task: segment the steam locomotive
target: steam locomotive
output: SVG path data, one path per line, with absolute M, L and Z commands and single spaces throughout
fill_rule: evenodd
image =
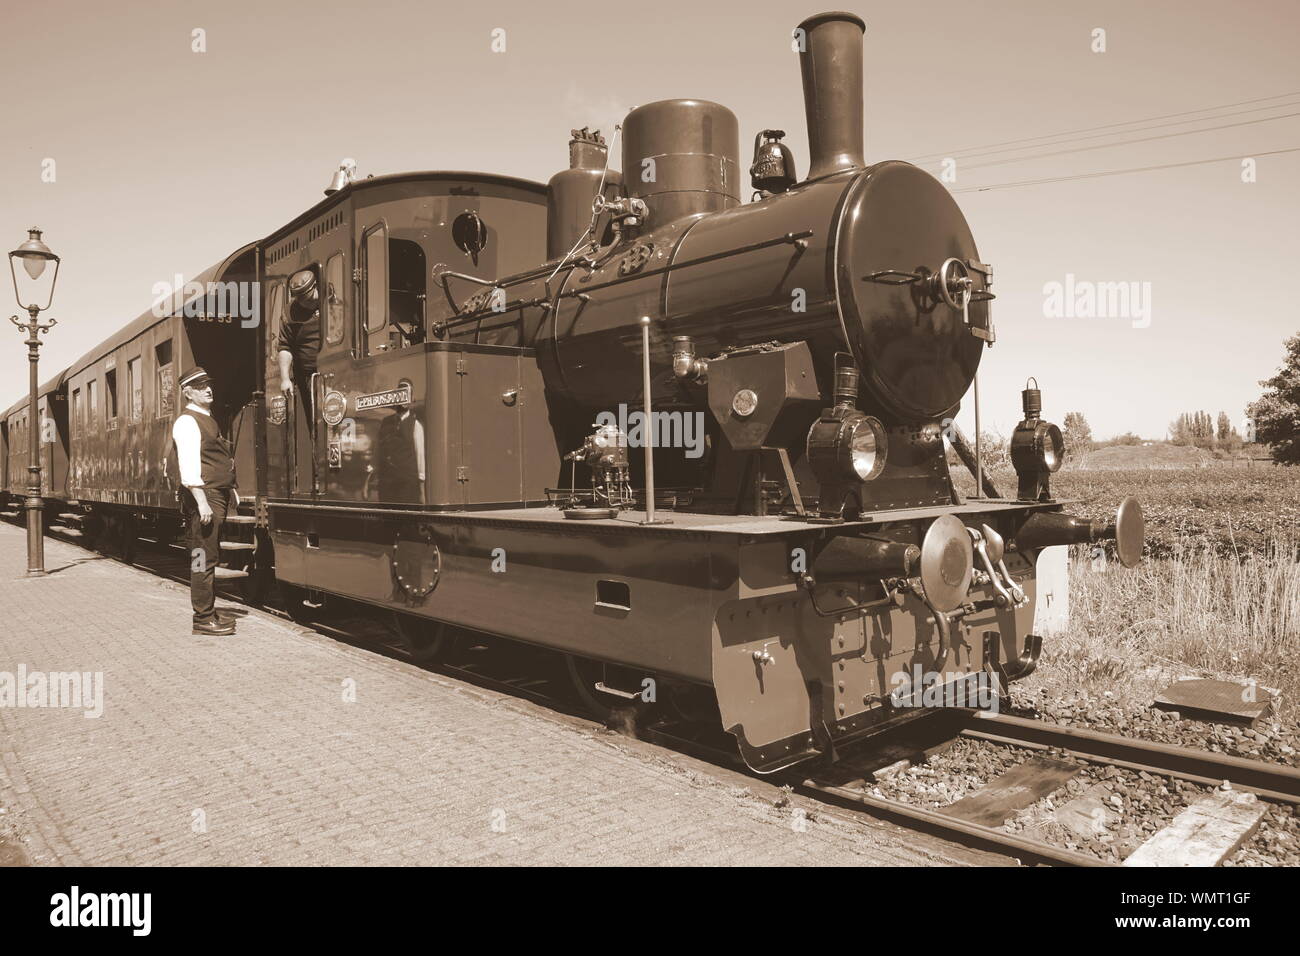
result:
M 820 756 L 913 717 L 920 671 L 950 687 L 980 676 L 1005 685 L 1035 669 L 1043 641 L 1033 633 L 1036 561 L 1044 546 L 1112 540 L 1126 565 L 1141 559 L 1142 509 L 1129 498 L 1111 524 L 1068 516 L 1049 488 L 1064 452 L 1059 428 L 1042 418 L 1041 391 L 1027 387 L 1011 450 L 1019 482 L 1015 497 L 1000 497 L 953 421 L 994 338 L 992 274 L 948 190 L 907 162 L 864 163 L 862 19 L 832 12 L 804 20 L 795 32 L 806 106 L 811 166 L 801 180 L 781 130 L 759 132 L 750 169 L 753 198 L 743 203 L 737 117 L 718 103 L 678 98 L 634 108 L 621 125 L 621 172 L 599 133 L 574 131 L 568 167 L 543 184 L 486 173 L 421 172 L 357 179 L 343 167 L 322 201 L 264 239 L 248 244 L 82 357 L 41 388 L 41 416 L 54 424 L 44 448 L 42 497 L 64 520 L 129 547 L 139 534 L 175 535 L 179 516 L 164 446 L 177 407 L 176 370 L 202 363 L 216 380 L 215 415 L 235 445 L 241 508 L 226 523 L 222 576 L 239 576 L 251 601 L 275 583 L 296 612 L 342 597 L 388 610 L 424 657 L 446 657 L 457 631 L 476 631 L 562 651 L 579 692 L 595 707 L 655 704 L 720 721 L 751 768 L 765 773 Z M 321 290 L 322 341 L 308 407 L 282 392 L 275 352 L 289 275 L 310 268 Z M 26 399 L 4 413 L 4 492 L 24 495 Z M 945 447 L 951 444 L 976 475 L 976 495 L 958 494 Z M 252 321 L 223 290 L 256 288 Z

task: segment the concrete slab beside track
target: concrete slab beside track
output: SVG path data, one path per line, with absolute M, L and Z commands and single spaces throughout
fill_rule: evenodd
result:
M 243 616 L 235 637 L 197 638 L 190 636 L 188 591 L 183 585 L 50 537 L 46 541 L 47 577 L 25 578 L 23 529 L 0 522 L 0 676 L 75 671 L 103 674 L 103 716 L 86 718 L 83 708 L 0 705 L 0 842 L 7 862 L 46 865 L 584 864 L 939 865 L 1006 862 L 794 796 L 792 806 L 776 807 L 781 792 L 761 781 L 612 733 L 521 699 L 468 684 L 221 600 Z

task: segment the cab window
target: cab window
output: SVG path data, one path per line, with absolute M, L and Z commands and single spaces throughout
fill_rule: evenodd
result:
M 280 328 L 283 322 L 283 318 L 285 294 L 285 282 L 278 282 L 270 289 L 268 310 L 269 318 L 269 324 L 267 329 L 268 363 L 268 368 L 276 368 L 275 356 Z
M 325 340 L 327 345 L 337 345 L 343 341 L 345 320 L 344 281 L 344 261 L 342 252 L 332 255 L 327 262 L 325 272 Z
M 365 305 L 365 341 L 367 354 L 399 349 L 423 342 L 425 333 L 425 313 L 427 272 L 425 252 L 418 243 L 410 240 L 389 238 L 385 226 L 381 224 L 366 232 L 363 243 L 363 297 Z
M 399 239 L 390 239 L 389 245 L 390 279 L 389 303 L 392 343 L 389 347 L 402 348 L 423 342 L 425 326 L 426 273 L 424 251 L 417 242 Z

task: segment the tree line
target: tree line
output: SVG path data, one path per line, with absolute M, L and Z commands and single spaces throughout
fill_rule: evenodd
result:
M 1210 415 L 1203 411 L 1182 414 L 1170 424 L 1168 431 L 1169 440 L 1172 444 L 1202 448 L 1213 451 L 1218 450 L 1233 452 L 1239 451 L 1246 441 L 1231 422 L 1226 412 L 1220 411 L 1216 420 L 1212 420 Z

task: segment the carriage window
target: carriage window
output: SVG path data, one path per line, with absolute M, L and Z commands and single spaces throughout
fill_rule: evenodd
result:
M 172 341 L 168 339 L 155 346 L 155 358 L 157 367 L 156 416 L 170 418 L 174 411 L 175 389 L 172 359 Z
M 141 358 L 138 356 L 127 361 L 127 397 L 129 402 L 128 411 L 128 422 L 135 423 L 140 421 L 142 412 L 142 382 L 140 374 L 141 368 Z
M 344 292 L 345 291 L 343 253 L 337 253 L 328 260 L 325 271 L 326 345 L 337 345 L 344 339 Z
M 90 380 L 87 385 L 88 407 L 88 414 L 87 425 L 88 431 L 94 432 L 98 430 L 99 419 L 98 416 L 98 384 L 96 380 Z
M 81 390 L 78 388 L 73 390 L 72 397 L 72 431 L 74 437 L 79 437 L 82 429 L 82 421 Z
M 118 414 L 117 395 L 116 368 L 111 368 L 106 371 L 105 381 L 106 385 L 105 405 L 107 417 L 109 421 L 115 420 Z

